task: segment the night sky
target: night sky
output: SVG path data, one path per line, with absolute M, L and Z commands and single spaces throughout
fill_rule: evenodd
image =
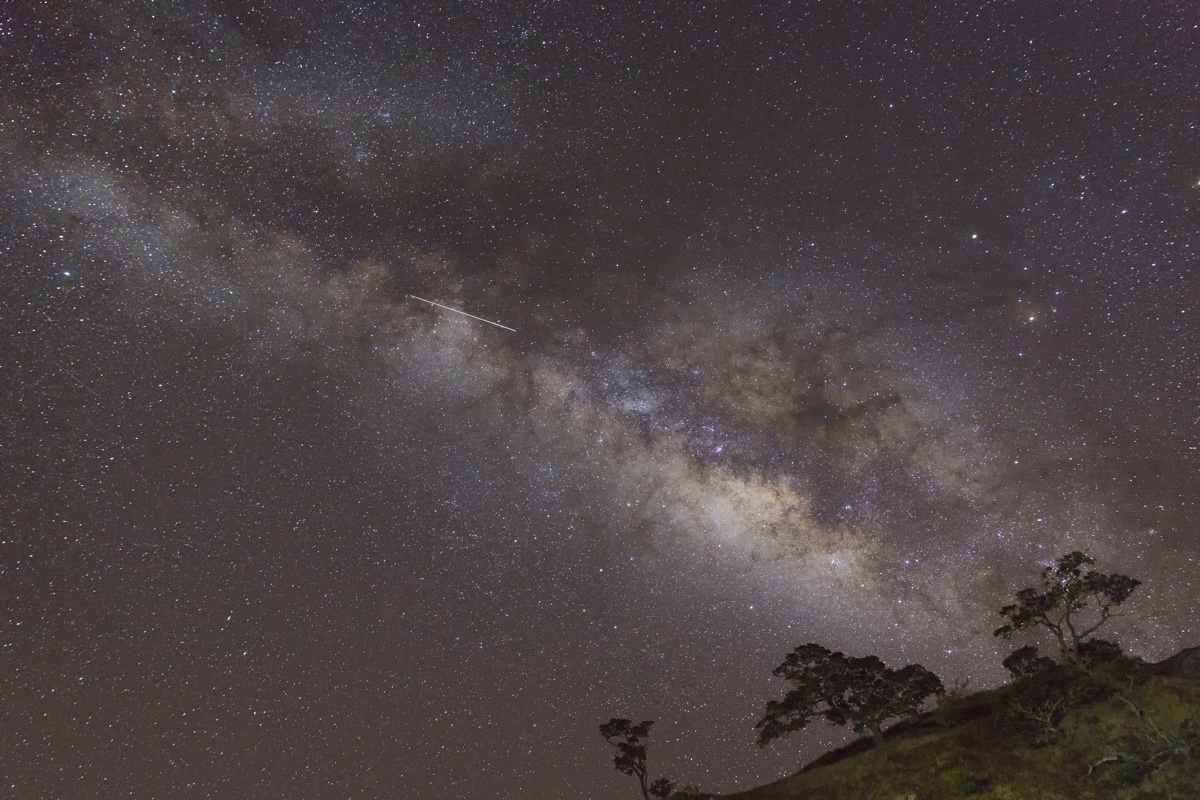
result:
M 1194 3 L 335 3 L 66 0 L 4 4 L 0 21 L 0 798 L 632 798 L 597 728 L 611 716 L 653 720 L 650 773 L 724 792 L 772 781 L 855 734 L 823 724 L 759 750 L 752 725 L 785 689 L 770 670 L 802 642 L 934 669 L 948 685 L 993 686 L 1013 645 L 993 637 L 1000 607 L 1054 557 L 1076 548 L 1144 582 L 1107 635 L 1152 661 L 1200 643 L 1200 287 L 1200 8 Z M 510 332 L 409 298 L 424 297 L 515 329 Z

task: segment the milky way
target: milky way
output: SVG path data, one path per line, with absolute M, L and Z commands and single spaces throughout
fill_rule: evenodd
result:
M 773 780 L 853 734 L 822 725 L 760 751 L 752 726 L 780 689 L 769 673 L 790 648 L 809 641 L 987 687 L 1004 679 L 996 610 L 1049 560 L 1076 547 L 1145 583 L 1111 634 L 1131 653 L 1154 660 L 1197 643 L 1200 333 L 1196 300 L 1200 18 L 1188 2 L 1143 8 L 958 6 L 931 11 L 692 4 L 320 4 L 21 2 L 0 11 L 0 176 L 3 180 L 3 494 L 0 771 L 6 796 L 372 798 L 628 796 L 597 727 L 612 715 L 655 720 L 650 770 L 718 792 Z M 490 326 L 409 297 L 426 298 L 513 329 Z

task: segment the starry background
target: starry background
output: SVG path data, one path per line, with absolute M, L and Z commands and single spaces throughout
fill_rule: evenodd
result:
M 7 3 L 0 13 L 0 343 L 0 522 L 0 797 L 534 798 L 631 796 L 596 728 L 612 715 L 655 720 L 650 771 L 721 792 L 767 782 L 854 735 L 822 724 L 760 751 L 752 726 L 783 688 L 769 672 L 793 646 L 810 641 L 988 687 L 1004 679 L 996 609 L 1052 558 L 1076 547 L 1145 582 L 1111 633 L 1133 654 L 1155 660 L 1197 643 L 1200 329 L 1196 269 L 1200 246 L 1200 13 L 1193 2 L 1138 4 L 609 3 L 75 2 Z M 515 327 L 515 333 L 420 304 L 412 293 Z

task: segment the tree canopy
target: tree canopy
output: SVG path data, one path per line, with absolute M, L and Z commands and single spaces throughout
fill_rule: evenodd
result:
M 1002 661 L 1002 665 L 1011 673 L 1014 678 L 1018 679 L 1037 674 L 1053 667 L 1055 663 L 1053 659 L 1038 655 L 1038 648 L 1034 646 L 1024 646 L 1015 651 Z
M 772 673 L 785 679 L 794 686 L 781 700 L 768 702 L 765 717 L 755 726 L 759 731 L 758 744 L 763 747 L 774 739 L 802 729 L 818 716 L 836 725 L 851 724 L 857 734 L 869 733 L 877 742 L 882 741 L 882 724 L 889 719 L 916 714 L 928 696 L 945 693 L 942 682 L 936 675 L 915 663 L 899 669 L 890 669 L 876 656 L 850 657 L 813 643 L 796 647 Z
M 1041 589 L 1026 588 L 1016 592 L 1017 603 L 1005 606 L 998 612 L 1008 621 L 995 631 L 994 635 L 1007 638 L 1014 632 L 1034 627 L 1044 627 L 1054 636 L 1062 654 L 1073 663 L 1084 666 L 1087 639 L 1112 617 L 1113 608 L 1126 601 L 1141 582 L 1126 575 L 1114 574 L 1107 575 L 1083 568 L 1096 562 L 1081 551 L 1073 551 L 1063 556 L 1053 565 L 1044 568 L 1041 573 Z M 1080 613 L 1090 607 L 1088 603 L 1094 603 L 1097 614 L 1085 623 Z
M 654 723 L 648 719 L 635 725 L 630 719 L 613 718 L 600 726 L 600 733 L 607 742 L 617 750 L 614 760 L 614 766 L 619 772 L 636 777 L 644 800 L 648 800 L 652 796 L 658 798 L 665 798 L 673 791 L 674 783 L 666 778 L 660 778 L 649 785 L 647 779 L 647 746 L 645 742 Z

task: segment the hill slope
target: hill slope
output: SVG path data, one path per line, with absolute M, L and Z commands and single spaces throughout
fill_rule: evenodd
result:
M 1081 678 L 1061 667 L 985 692 L 943 702 L 937 710 L 891 728 L 881 748 L 865 740 L 825 755 L 793 776 L 756 789 L 722 797 L 739 800 L 936 800 L 963 797 L 1000 800 L 1111 800 L 1200 799 L 1200 648 L 1192 648 L 1154 665 L 1123 657 L 1095 668 L 1091 677 Z

